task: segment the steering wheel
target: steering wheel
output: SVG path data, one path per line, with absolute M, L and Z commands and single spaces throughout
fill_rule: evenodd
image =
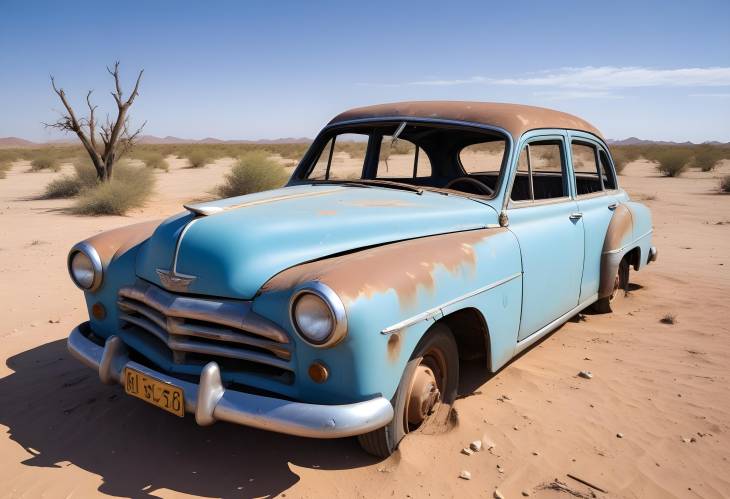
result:
M 459 177 L 452 180 L 444 187 L 447 189 L 454 189 L 454 185 L 461 183 L 468 184 L 473 186 L 483 193 L 491 196 L 494 194 L 494 190 L 490 187 L 484 183 L 472 177 L 462 176 L 464 177 Z

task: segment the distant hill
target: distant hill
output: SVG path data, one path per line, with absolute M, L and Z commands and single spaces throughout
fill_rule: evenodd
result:
M 624 146 L 647 145 L 681 146 L 686 146 L 699 145 L 689 141 L 681 142 L 645 140 L 634 137 L 630 137 L 622 140 L 608 139 L 605 141 L 610 145 Z M 730 142 L 724 144 L 717 141 L 709 141 L 701 143 L 718 146 L 725 145 L 730 145 Z
M 294 143 L 308 143 L 313 140 L 303 137 L 295 138 L 289 137 L 273 139 L 248 140 L 244 139 L 225 140 L 209 137 L 200 140 L 192 139 L 185 139 L 172 136 L 160 137 L 149 135 L 144 135 L 139 137 L 139 143 L 144 144 L 239 144 L 243 143 L 248 144 L 271 144 Z
M 38 146 L 38 144 L 27 140 L 15 137 L 0 137 L 0 148 L 22 148 L 29 147 Z
M 149 135 L 144 135 L 139 137 L 138 143 L 143 144 L 251 144 L 275 144 L 298 143 L 309 143 L 313 140 L 302 136 L 297 138 L 290 137 L 271 139 L 249 140 L 225 140 L 209 137 L 200 140 L 192 139 L 187 139 L 171 136 L 160 137 Z M 0 148 L 19 148 L 40 147 L 52 145 L 56 146 L 75 145 L 80 144 L 76 139 L 71 137 L 51 140 L 43 143 L 35 142 L 15 137 L 0 137 Z

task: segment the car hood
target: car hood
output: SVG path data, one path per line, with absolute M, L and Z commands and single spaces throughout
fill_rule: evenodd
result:
M 252 298 L 263 284 L 276 274 L 292 266 L 331 255 L 396 241 L 450 232 L 480 228 L 497 223 L 497 212 L 490 206 L 468 198 L 425 191 L 421 193 L 378 187 L 363 187 L 319 184 L 295 186 L 244 196 L 189 206 L 189 212 L 177 215 L 163 222 L 141 248 L 137 258 L 137 275 L 149 281 L 171 287 L 165 273 L 174 268 L 176 275 L 188 275 L 183 286 L 188 293 L 246 299 Z

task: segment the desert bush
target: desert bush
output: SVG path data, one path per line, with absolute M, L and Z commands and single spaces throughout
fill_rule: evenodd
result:
M 143 162 L 147 168 L 157 169 L 165 171 L 169 171 L 169 165 L 163 154 L 159 152 L 153 151 L 142 151 L 135 154 L 133 157 Z
M 730 175 L 727 175 L 721 179 L 720 184 L 720 188 L 721 192 L 726 193 L 730 193 Z
M 191 168 L 200 168 L 205 166 L 213 162 L 214 158 L 207 150 L 203 149 L 196 149 L 187 153 L 186 158 L 188 159 Z
M 2 179 L 6 178 L 7 170 L 8 172 L 11 167 L 11 162 L 6 160 L 0 160 L 0 179 Z
M 41 196 L 42 199 L 48 199 L 69 198 L 78 196 L 82 191 L 92 188 L 97 185 L 98 181 L 96 171 L 88 158 L 81 158 L 74 161 L 74 167 L 75 173 L 64 175 L 59 178 L 52 180 L 46 187 L 44 192 Z
M 269 157 L 265 151 L 252 151 L 241 156 L 238 164 L 232 167 L 231 172 L 226 175 L 224 183 L 217 188 L 216 192 L 222 197 L 230 197 L 263 191 L 281 187 L 287 180 L 287 175 L 283 167 Z
M 626 165 L 633 161 L 625 150 L 621 149 L 614 149 L 611 154 L 615 168 L 617 174 L 621 175 L 624 169 L 625 169 Z
M 83 190 L 72 209 L 74 213 L 84 215 L 124 215 L 128 210 L 142 206 L 153 191 L 155 178 L 151 169 L 143 167 L 135 167 L 123 162 L 116 164 L 111 181 L 97 184 L 93 187 Z
M 723 151 L 719 148 L 708 145 L 704 145 L 698 147 L 695 153 L 693 161 L 693 165 L 701 170 L 701 171 L 706 172 L 713 170 L 723 157 Z
M 61 167 L 58 158 L 54 156 L 48 155 L 45 155 L 37 157 L 31 161 L 31 171 L 51 170 L 55 172 L 59 171 Z
M 685 149 L 671 147 L 655 151 L 652 155 L 652 159 L 657 163 L 657 169 L 664 175 L 670 177 L 678 177 L 688 166 L 691 159 L 691 153 Z

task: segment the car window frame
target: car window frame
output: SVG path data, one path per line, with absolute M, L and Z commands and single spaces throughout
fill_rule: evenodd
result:
M 602 177 L 601 178 L 602 185 L 604 185 L 604 189 L 599 193 L 584 194 L 579 196 L 577 194 L 577 188 L 573 178 L 573 189 L 575 193 L 575 199 L 584 199 L 592 197 L 598 197 L 602 195 L 614 195 L 621 190 L 616 171 L 614 162 L 607 144 L 594 135 L 587 132 L 567 130 L 567 141 L 571 142 L 574 140 L 586 142 L 596 147 L 597 162 L 600 166 L 600 151 L 604 151 L 609 161 L 609 171 L 606 173 L 612 177 L 615 188 L 605 188 Z M 572 168 L 572 150 L 571 152 L 571 170 Z
M 571 180 L 576 199 L 586 199 L 608 195 L 609 189 L 606 189 L 600 171 L 600 147 L 598 143 L 584 138 L 582 137 L 572 136 L 569 138 L 570 148 L 570 168 L 572 172 Z M 601 186 L 601 190 L 594 192 L 583 194 L 578 194 L 576 172 L 573 162 L 573 155 L 572 146 L 575 143 L 593 148 L 596 170 Z
M 468 121 L 435 118 L 400 116 L 384 116 L 368 118 L 360 118 L 329 124 L 320 131 L 294 170 L 286 186 L 301 185 L 316 183 L 324 183 L 328 181 L 314 181 L 308 178 L 327 142 L 331 137 L 365 125 L 396 124 L 405 121 L 409 123 L 460 129 L 466 129 L 501 136 L 506 142 L 505 153 L 500 167 L 500 171 L 493 195 L 465 194 L 465 196 L 483 201 L 502 201 L 508 184 L 515 147 L 515 138 L 505 129 L 498 126 Z M 361 178 L 371 178 L 372 172 L 373 152 L 375 145 L 373 139 L 374 135 L 370 135 L 364 167 L 361 173 Z
M 552 204 L 556 204 L 574 201 L 573 188 L 570 177 L 572 173 L 572 167 L 569 160 L 570 156 L 567 150 L 567 134 L 561 130 L 555 130 L 534 134 L 527 133 L 519 140 L 519 147 L 514 150 L 508 186 L 504 193 L 505 201 L 503 204 L 503 209 L 519 209 Z M 514 181 L 517 175 L 519 158 L 524 147 L 534 142 L 545 142 L 547 141 L 559 141 L 562 148 L 561 161 L 561 170 L 563 174 L 563 185 L 566 195 L 556 198 L 521 200 L 516 201 L 511 199 L 511 195 L 514 185 Z

